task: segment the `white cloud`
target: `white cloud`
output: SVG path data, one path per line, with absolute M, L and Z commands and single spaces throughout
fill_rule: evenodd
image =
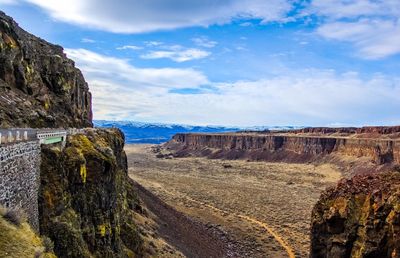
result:
M 276 22 L 284 23 L 292 21 L 304 16 L 306 25 L 312 17 L 317 17 L 318 23 L 317 33 L 327 39 L 331 39 L 350 42 L 357 47 L 359 56 L 368 59 L 377 59 L 400 53 L 399 45 L 400 17 L 400 0 L 312 0 L 308 1 L 296 0 L 195 0 L 188 1 L 176 0 L 153 0 L 149 1 L 135 0 L 58 0 L 18 0 L 31 3 L 42 8 L 54 19 L 91 28 L 118 33 L 139 33 L 197 26 L 206 26 L 229 23 L 235 20 L 243 19 L 239 25 L 246 26 L 253 25 L 245 19 L 261 19 L 261 23 Z M 307 8 L 300 14 L 291 14 L 295 7 L 294 3 L 308 3 Z M 17 0 L 0 0 L 4 4 L 10 4 L 17 3 Z M 361 27 L 367 27 L 361 31 Z
M 144 59 L 158 59 L 165 58 L 170 59 L 176 62 L 184 62 L 192 60 L 201 59 L 206 57 L 210 55 L 211 53 L 200 49 L 192 48 L 186 49 L 178 45 L 173 45 L 175 46 L 165 47 L 165 48 L 170 50 L 163 50 L 151 51 L 148 53 L 141 55 L 140 57 Z
M 150 88 L 155 88 L 159 90 L 162 88 L 168 89 L 179 88 L 196 87 L 208 83 L 207 79 L 201 72 L 191 69 L 185 69 L 163 68 L 158 69 L 152 68 L 138 68 L 129 64 L 128 60 L 105 56 L 85 49 L 65 49 L 66 52 L 69 57 L 76 61 L 79 67 L 85 72 L 90 80 L 105 80 L 113 84 L 116 82 L 129 86 L 131 85 L 137 89 L 146 90 Z
M 208 39 L 208 37 L 202 36 L 201 37 L 193 38 L 192 41 L 198 46 L 207 48 L 211 48 L 215 47 L 218 43 L 218 42 Z
M 398 111 L 400 107 L 400 78 L 387 78 L 378 74 L 364 80 L 356 73 L 337 74 L 333 71 L 309 70 L 301 70 L 254 81 L 242 81 L 231 83 L 211 83 L 199 71 L 175 69 L 143 69 L 132 66 L 125 60 L 105 56 L 81 49 L 76 50 L 68 49 L 68 56 L 73 58 L 82 70 L 93 92 L 94 114 L 96 119 L 157 121 L 193 124 L 256 125 L 288 124 L 293 125 L 311 125 L 348 124 L 352 125 L 375 124 L 395 124 L 400 122 Z M 170 89 L 196 88 L 202 90 L 201 85 L 209 85 L 213 90 L 204 91 L 203 94 L 190 95 L 171 93 Z
M 326 38 L 351 42 L 355 44 L 359 51 L 359 56 L 368 59 L 377 59 L 400 53 L 400 25 L 399 21 L 372 20 L 370 19 L 362 19 L 355 22 L 333 22 L 321 26 L 317 31 L 320 35 Z
M 143 49 L 143 47 L 132 45 L 126 45 L 124 46 L 118 47 L 115 49 L 120 50 L 129 50 L 127 49 L 132 50 L 139 50 Z
M 165 42 L 155 41 L 145 41 L 144 44 L 149 47 L 157 47 L 165 44 L 163 43 Z
M 96 41 L 92 39 L 88 38 L 82 38 L 81 42 L 86 43 L 96 43 Z
M 236 50 L 241 51 L 249 51 L 249 49 L 243 46 L 236 46 Z
M 317 33 L 325 38 L 349 42 L 353 43 L 358 50 L 358 55 L 363 58 L 370 59 L 377 59 L 400 53 L 400 1 L 396 0 L 318 0 L 314 0 L 311 5 L 308 12 L 317 14 L 325 20 L 317 30 Z
M 195 26 L 204 26 L 227 23 L 235 19 L 241 18 L 245 19 L 254 18 L 261 19 L 263 23 L 272 22 L 285 22 L 287 19 L 287 14 L 292 8 L 292 0 L 193 0 L 189 1 L 175 0 L 154 0 L 150 1 L 134 0 L 61 0 L 57 1 L 51 0 L 24 0 L 43 8 L 55 19 L 84 26 L 119 33 L 138 33 L 159 30 L 181 28 Z
M 18 4 L 18 0 L 0 0 L 0 5 L 13 5 Z
M 243 27 L 248 27 L 253 26 L 253 23 L 249 22 L 244 22 L 239 25 Z
M 327 17 L 334 20 L 344 18 L 355 18 L 373 16 L 397 16 L 397 18 L 400 13 L 400 2 L 397 0 L 313 0 L 311 3 L 310 9 L 309 11 L 316 14 L 320 16 Z

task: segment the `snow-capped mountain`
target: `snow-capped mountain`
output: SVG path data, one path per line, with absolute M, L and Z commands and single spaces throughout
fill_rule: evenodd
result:
M 213 133 L 224 132 L 247 131 L 281 130 L 287 130 L 296 129 L 300 127 L 286 126 L 274 126 L 240 127 L 209 126 L 199 126 L 176 124 L 148 123 L 132 121 L 117 121 L 95 120 L 94 123 L 95 127 L 119 127 L 125 134 L 127 144 L 128 143 L 144 143 L 159 144 L 168 141 L 177 133 Z
M 171 139 L 174 134 L 179 133 L 184 133 L 209 132 L 230 132 L 242 130 L 239 128 L 216 126 L 195 126 L 187 125 L 171 124 L 151 123 L 147 123 L 131 121 L 113 121 L 95 120 L 94 123 L 95 127 L 117 127 L 121 129 L 125 134 L 127 144 L 128 143 L 146 143 L 157 144 L 165 142 Z

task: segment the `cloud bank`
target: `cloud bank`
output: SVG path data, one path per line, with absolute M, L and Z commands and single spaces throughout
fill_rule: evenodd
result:
M 350 42 L 356 47 L 358 57 L 366 59 L 379 59 L 400 53 L 400 1 L 396 0 L 312 0 L 308 1 L 296 0 L 188 0 L 87 0 L 83 1 L 77 0 L 0 0 L 0 4 L 15 4 L 19 2 L 27 2 L 42 8 L 54 19 L 90 28 L 116 33 L 144 33 L 162 30 L 168 30 L 198 26 L 222 25 L 237 20 L 258 19 L 263 24 L 271 22 L 285 23 L 300 21 L 305 18 L 306 24 L 311 19 L 317 17 L 316 33 L 326 39 Z M 202 47 L 214 47 L 216 42 L 196 37 L 193 42 Z M 252 23 L 244 21 L 241 25 L 252 25 Z M 155 53 L 150 57 L 160 55 L 160 53 Z
M 47 11 L 51 17 L 58 20 L 117 33 L 137 33 L 169 29 L 181 28 L 195 26 L 208 26 L 214 24 L 224 24 L 238 18 L 255 18 L 260 19 L 265 23 L 273 21 L 285 21 L 287 14 L 292 8 L 291 0 L 270 0 L 268 1 L 260 0 L 174 0 L 87 0 L 83 1 L 79 0 L 58 1 L 50 0 L 25 0 L 36 5 Z
M 325 38 L 353 43 L 358 51 L 358 56 L 367 59 L 378 59 L 383 58 L 400 53 L 400 1 L 394 0 L 313 0 L 308 11 L 323 18 L 323 24 L 317 28 L 317 33 Z
M 163 48 L 167 50 L 154 50 L 140 56 L 141 58 L 146 59 L 158 59 L 165 58 L 170 59 L 176 62 L 184 62 L 192 60 L 202 59 L 207 57 L 211 54 L 210 52 L 195 48 L 185 48 L 179 45 L 178 45 L 166 47 Z
M 398 112 L 400 108 L 400 78 L 387 78 L 378 74 L 364 80 L 356 73 L 337 74 L 334 70 L 299 70 L 292 73 L 254 81 L 241 81 L 230 83 L 211 82 L 202 74 L 196 70 L 176 69 L 145 69 L 133 67 L 127 60 L 112 58 L 82 49 L 68 49 L 68 56 L 74 58 L 90 84 L 94 100 L 95 119 L 158 121 L 194 124 L 219 124 L 244 126 L 257 125 L 289 124 L 294 125 L 322 125 L 343 124 L 347 125 L 378 124 L 393 124 L 400 123 Z M 194 88 L 199 90 L 200 95 L 171 93 L 175 88 Z

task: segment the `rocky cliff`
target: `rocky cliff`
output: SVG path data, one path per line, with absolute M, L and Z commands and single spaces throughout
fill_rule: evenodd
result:
M 117 129 L 102 130 L 89 128 L 68 136 L 65 148 L 55 145 L 42 145 L 40 155 L 39 220 L 40 233 L 54 245 L 54 253 L 59 257 L 139 257 L 143 254 L 142 239 L 134 219 L 140 207 L 132 181 L 128 178 L 126 156 L 124 150 L 124 135 Z M 91 94 L 81 73 L 75 66 L 73 61 L 67 58 L 60 46 L 53 45 L 22 30 L 11 18 L 0 12 L 0 127 L 65 128 L 79 128 L 92 126 Z M 35 252 L 43 247 L 39 236 L 29 228 L 28 224 L 20 228 L 4 223 L 0 216 L 0 257 L 40 257 Z M 13 234 L 20 235 L 27 249 L 21 248 L 20 253 L 16 252 L 16 248 L 5 241 L 3 229 L 10 231 L 9 238 Z M 6 182 L 12 191 L 23 196 L 27 195 L 25 188 L 13 183 Z M 30 208 L 23 204 L 22 209 Z M 30 239 L 23 238 L 25 233 Z
M 134 210 L 138 205 L 138 201 L 127 174 L 127 162 L 124 148 L 124 138 L 122 133 L 116 129 L 103 130 L 99 129 L 88 129 L 84 132 L 68 137 L 66 148 L 62 150 L 57 147 L 46 146 L 42 151 L 41 184 L 39 200 L 40 226 L 41 233 L 51 238 L 54 243 L 54 250 L 58 257 L 133 257 L 141 253 L 141 238 L 133 220 Z
M 0 11 L 0 128 L 15 127 L 49 128 L 60 127 L 92 127 L 91 94 L 81 73 L 75 66 L 73 61 L 67 58 L 63 52 L 63 48 L 49 43 L 28 33 L 19 27 L 17 23 Z
M 341 127 L 337 128 L 321 127 L 311 127 L 295 130 L 290 131 L 291 133 L 298 134 L 310 133 L 313 134 L 336 134 L 334 133 L 348 135 L 354 134 L 361 135 L 364 137 L 367 137 L 367 135 L 374 135 L 372 136 L 381 135 L 391 135 L 400 133 L 400 126 L 366 126 L 361 128 L 353 127 Z
M 398 171 L 374 175 L 359 175 L 347 180 L 340 181 L 336 188 L 330 189 L 322 195 L 320 199 L 313 209 L 311 227 L 311 249 L 310 256 L 314 258 L 341 257 L 378 257 L 382 258 L 387 257 L 400 257 L 400 174 Z
M 400 164 L 400 142 L 395 139 L 373 138 L 344 137 L 295 135 L 291 133 L 281 134 L 268 133 L 264 134 L 228 133 L 226 134 L 178 134 L 168 143 L 165 146 L 174 150 L 176 156 L 185 156 L 189 155 L 206 156 L 213 158 L 244 159 L 272 161 L 301 162 L 315 161 L 327 156 L 337 154 L 345 157 L 364 158 L 370 162 L 377 165 L 390 164 Z

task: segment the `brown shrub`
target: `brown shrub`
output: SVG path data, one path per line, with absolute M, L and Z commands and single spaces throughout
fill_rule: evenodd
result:
M 19 226 L 23 223 L 27 221 L 27 217 L 25 213 L 22 209 L 16 208 L 4 209 L 4 207 L 2 212 L 1 212 L 4 219 L 17 226 Z

